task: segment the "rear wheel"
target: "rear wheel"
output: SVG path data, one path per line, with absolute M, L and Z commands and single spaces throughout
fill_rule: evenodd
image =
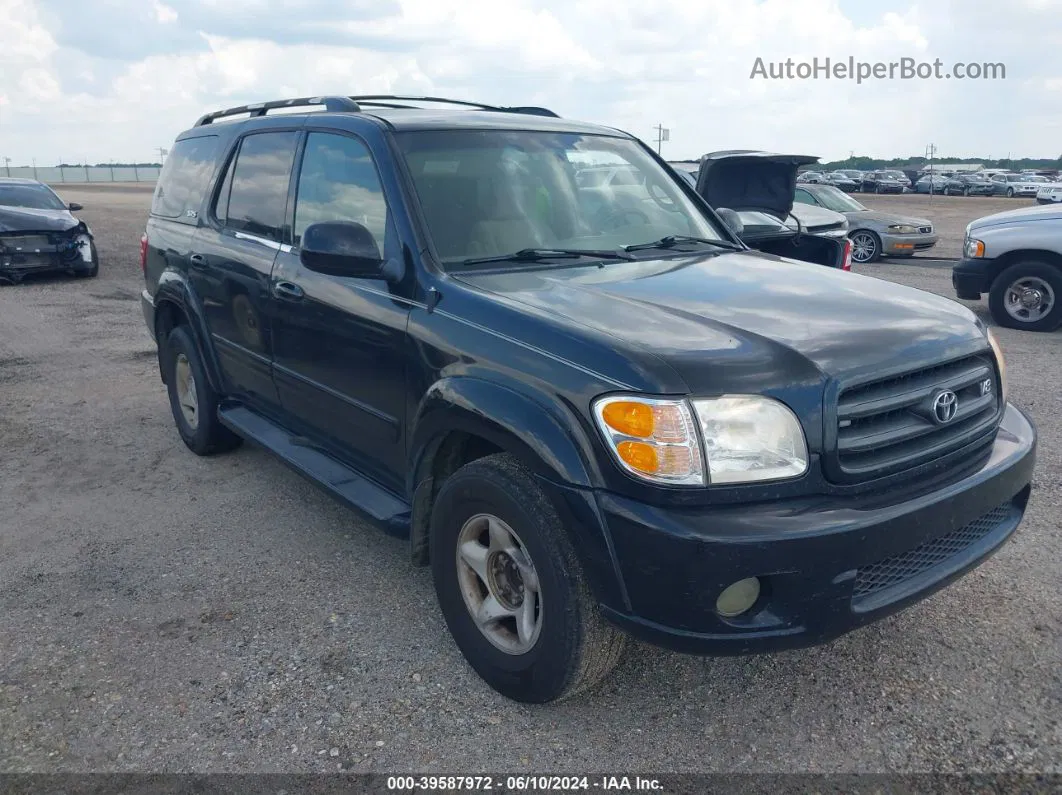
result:
M 209 455 L 234 449 L 241 444 L 241 438 L 221 424 L 217 416 L 219 398 L 210 385 L 196 345 L 186 326 L 177 326 L 169 334 L 160 348 L 173 417 L 181 438 L 192 451 L 199 455 Z
M 496 454 L 468 463 L 444 482 L 432 510 L 430 554 L 437 599 L 450 631 L 469 664 L 492 688 L 509 698 L 523 702 L 542 703 L 570 697 L 602 681 L 619 660 L 627 637 L 603 618 L 589 590 L 565 530 L 549 500 L 534 481 L 532 474 L 508 454 Z
M 995 322 L 1001 326 L 1032 331 L 1051 331 L 1062 325 L 1062 269 L 1049 263 L 1040 261 L 1027 261 L 1012 265 L 996 276 L 989 294 L 989 308 Z

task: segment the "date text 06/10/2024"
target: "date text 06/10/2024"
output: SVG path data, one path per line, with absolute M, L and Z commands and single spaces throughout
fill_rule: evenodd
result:
M 388 776 L 387 788 L 398 792 L 447 791 L 549 792 L 575 790 L 622 791 L 660 791 L 663 787 L 657 779 L 625 776 L 574 776 L 519 775 L 495 778 L 491 776 Z

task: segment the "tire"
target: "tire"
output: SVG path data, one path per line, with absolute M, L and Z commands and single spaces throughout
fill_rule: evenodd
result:
M 881 194 L 882 192 L 882 188 L 880 184 L 875 184 L 874 189 L 874 193 L 877 194 Z
M 852 262 L 856 264 L 870 264 L 878 260 L 881 256 L 882 248 L 880 239 L 874 232 L 864 229 L 857 229 L 849 235 L 852 242 Z
M 180 436 L 191 451 L 201 456 L 211 455 L 235 449 L 241 444 L 241 438 L 220 423 L 217 414 L 219 399 L 210 384 L 197 347 L 187 326 L 177 326 L 169 334 L 160 348 L 171 409 Z M 194 402 L 194 412 L 185 408 L 189 402 Z M 191 384 L 185 381 L 186 376 L 190 376 Z M 185 384 L 189 392 L 184 391 Z M 194 401 L 189 400 L 194 394 Z
M 998 325 L 1009 328 L 1038 332 L 1052 331 L 1062 325 L 1062 268 L 1044 261 L 1030 260 L 1011 265 L 996 277 L 989 292 L 989 309 L 994 320 Z M 1031 307 L 1022 303 L 1021 296 L 1025 290 L 1033 290 L 1041 299 L 1041 307 Z
M 969 187 L 964 187 L 962 191 L 962 195 L 967 197 L 970 195 L 970 191 Z
M 626 635 L 603 619 L 587 585 L 566 532 L 548 498 L 535 483 L 532 474 L 509 454 L 495 454 L 469 463 L 445 480 L 439 492 L 431 516 L 430 559 L 438 602 L 456 644 L 472 668 L 496 691 L 517 702 L 542 703 L 568 698 L 590 688 L 604 679 L 619 661 L 626 643 Z M 472 613 L 474 605 L 490 601 L 506 613 L 502 619 L 479 626 Z M 513 584 L 506 571 L 526 572 L 528 561 L 539 590 L 526 587 L 530 580 L 518 577 L 516 588 L 497 585 Z M 517 618 L 533 593 L 535 599 L 525 633 L 517 632 Z M 487 577 L 476 574 L 457 550 L 468 546 Z M 493 551 L 481 540 L 494 536 L 509 539 Z M 514 608 L 505 593 L 518 595 L 520 605 Z
M 1006 191 L 1006 197 L 1009 198 L 1013 198 L 1014 196 L 1014 192 L 1013 188 L 1008 188 Z
M 74 272 L 76 277 L 81 278 L 92 278 L 97 276 L 99 272 L 99 259 L 97 250 L 95 246 L 94 242 L 90 242 L 90 248 L 92 265 L 88 270 L 76 271 Z

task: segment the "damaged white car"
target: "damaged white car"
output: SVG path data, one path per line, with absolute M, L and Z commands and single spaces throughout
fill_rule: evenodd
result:
M 99 260 L 92 234 L 88 226 L 71 213 L 83 209 L 77 203 L 65 204 L 48 185 L 29 179 L 0 178 L 0 282 L 19 283 L 27 274 L 59 271 L 82 277 L 93 277 L 98 274 Z

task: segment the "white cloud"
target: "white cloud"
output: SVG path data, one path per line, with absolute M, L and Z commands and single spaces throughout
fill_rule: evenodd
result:
M 1002 8 L 990 0 L 573 0 L 381 0 L 337 4 L 316 0 L 189 0 L 172 6 L 159 0 L 114 0 L 77 19 L 58 0 L 0 0 L 0 104 L 0 152 L 20 162 L 53 160 L 76 149 L 91 159 L 146 159 L 204 112 L 246 101 L 326 93 L 431 93 L 498 103 L 547 105 L 567 116 L 618 126 L 649 140 L 658 122 L 673 130 L 664 154 L 681 158 L 720 148 L 759 147 L 837 157 L 849 152 L 894 156 L 921 152 L 930 141 L 947 154 L 1057 156 L 1062 100 L 1058 69 L 1045 54 L 1060 51 L 1062 31 L 1056 23 L 1061 0 L 1019 0 Z M 1002 81 L 914 80 L 749 80 L 755 58 L 775 61 L 850 57 L 867 61 L 896 61 L 902 58 L 1005 62 L 1009 79 Z M 136 40 L 128 38 L 128 20 L 136 17 Z

